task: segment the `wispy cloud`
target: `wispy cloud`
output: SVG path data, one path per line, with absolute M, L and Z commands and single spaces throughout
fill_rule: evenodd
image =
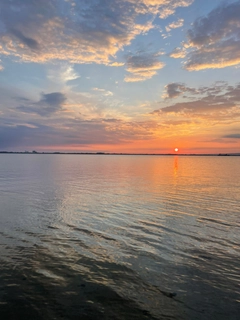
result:
M 238 139 L 240 139 L 240 133 L 236 133 L 234 134 L 230 134 L 223 136 L 223 138 Z
M 169 55 L 170 57 L 175 58 L 185 58 L 187 54 L 187 52 L 185 48 L 178 47 L 174 49 Z
M 175 13 L 176 9 L 180 7 L 187 7 L 193 3 L 195 1 L 193 0 L 181 0 L 177 1 L 173 0 L 146 0 L 150 5 L 153 4 L 158 5 L 160 6 L 159 15 L 160 18 L 164 19 Z
M 74 66 L 70 64 L 66 63 L 58 63 L 48 69 L 48 73 L 47 77 L 52 81 L 58 83 L 66 83 L 69 81 L 75 80 L 81 77 L 80 76 L 74 69 Z
M 111 92 L 111 91 L 100 88 L 95 87 L 94 89 L 93 87 L 93 90 L 98 92 L 105 96 L 113 96 L 113 92 Z
M 167 32 L 172 31 L 170 30 L 175 29 L 183 26 L 184 22 L 184 19 L 178 19 L 178 20 L 167 25 L 165 28 Z

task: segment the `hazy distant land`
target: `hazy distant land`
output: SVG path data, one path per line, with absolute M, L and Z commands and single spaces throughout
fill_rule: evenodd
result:
M 240 153 L 220 153 L 210 154 L 204 153 L 200 154 L 194 153 L 124 153 L 100 152 L 39 152 L 34 150 L 32 151 L 0 151 L 0 154 L 42 154 L 40 155 L 48 154 L 69 155 L 139 155 L 144 156 L 142 155 L 149 156 L 199 156 L 240 156 Z

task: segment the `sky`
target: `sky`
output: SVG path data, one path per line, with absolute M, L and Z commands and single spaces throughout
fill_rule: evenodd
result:
M 172 153 L 176 147 L 180 153 L 240 153 L 240 1 L 202 0 L 0 0 L 0 151 L 85 152 Z

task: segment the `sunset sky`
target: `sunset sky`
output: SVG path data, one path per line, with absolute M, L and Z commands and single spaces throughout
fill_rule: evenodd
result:
M 177 147 L 180 153 L 213 153 L 240 152 L 240 1 L 200 0 L 0 0 L 0 151 L 52 151 L 158 153 L 171 153 Z

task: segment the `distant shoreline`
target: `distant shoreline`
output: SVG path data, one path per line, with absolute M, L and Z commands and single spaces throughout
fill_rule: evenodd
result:
M 34 155 L 83 155 L 107 155 L 111 156 L 111 155 L 132 156 L 182 156 L 240 156 L 240 153 L 228 153 L 208 154 L 197 154 L 193 153 L 189 154 L 177 153 L 120 153 L 100 152 L 39 152 L 35 151 L 29 152 L 4 151 L 0 151 L 0 154 L 13 154 Z

